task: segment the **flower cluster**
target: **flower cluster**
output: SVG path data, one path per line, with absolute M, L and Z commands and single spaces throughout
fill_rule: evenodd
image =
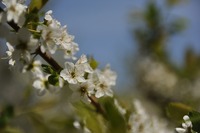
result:
M 58 21 L 52 17 L 52 9 L 45 14 L 44 20 L 44 24 L 37 27 L 37 31 L 41 32 L 41 41 L 42 43 L 41 48 L 42 52 L 44 52 L 48 51 L 52 54 L 54 54 L 55 53 L 57 49 L 62 50 L 64 53 L 64 57 L 67 59 L 71 59 L 69 58 L 76 59 L 75 55 L 78 50 L 79 52 L 78 44 L 73 41 L 74 40 L 74 36 L 68 34 L 67 31 L 67 27 L 65 26 L 62 27 L 59 21 Z
M 97 68 L 92 68 L 86 56 L 82 55 L 78 60 L 75 55 L 79 50 L 78 44 L 74 42 L 74 36 L 70 35 L 67 30 L 67 26 L 62 26 L 60 22 L 53 18 L 51 10 L 45 13 L 44 17 L 42 22 L 33 20 L 34 22 L 30 19 L 31 15 L 30 11 L 27 6 L 23 4 L 25 1 L 9 0 L 4 0 L 2 1 L 6 8 L 0 14 L 0 29 L 5 31 L 4 34 L 0 34 L 0 37 L 5 39 L 8 50 L 6 51 L 7 57 L 5 58 L 9 60 L 9 65 L 20 70 L 20 71 L 24 73 L 28 71 L 32 72 L 33 82 L 33 87 L 37 89 L 38 94 L 40 95 L 44 94 L 47 90 L 53 90 L 61 88 L 66 84 L 70 86 L 69 87 L 73 92 L 72 97 L 76 96 L 76 97 L 83 99 L 83 101 L 90 101 L 90 97 L 93 96 L 99 98 L 106 95 L 109 96 L 113 96 L 113 92 L 110 88 L 115 85 L 116 77 L 116 73 L 111 70 L 110 69 L 109 65 L 105 67 L 105 69 L 101 70 Z M 63 52 L 63 59 L 66 60 L 64 69 L 59 64 L 50 56 L 60 50 Z M 50 64 L 44 65 L 40 59 L 36 58 L 37 55 L 39 55 Z M 18 28 L 11 29 L 6 23 L 12 23 Z M 72 62 L 75 61 L 76 63 Z
M 107 65 L 105 69 L 101 71 L 100 69 L 93 70 L 90 66 L 85 55 L 82 55 L 78 61 L 74 64 L 70 62 L 66 62 L 65 65 L 65 69 L 64 69 L 60 72 L 60 76 L 70 84 L 69 87 L 74 91 L 73 96 L 75 96 L 79 95 L 79 97 L 81 96 L 84 100 L 85 101 L 90 101 L 89 97 L 87 96 L 95 95 L 95 97 L 99 98 L 105 95 L 113 97 L 113 91 L 111 90 L 111 86 L 115 85 L 116 75 L 116 73 L 111 70 L 110 69 L 109 65 Z

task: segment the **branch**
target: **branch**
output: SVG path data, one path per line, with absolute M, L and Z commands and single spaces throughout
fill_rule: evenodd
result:
M 38 54 L 49 64 L 59 73 L 60 73 L 60 72 L 63 68 L 49 55 L 45 52 L 46 53 L 42 53 L 42 52 L 39 46 L 38 48 L 37 48 L 35 53 Z
M 58 72 L 60 72 L 63 68 L 49 55 L 45 52 L 46 53 L 42 53 L 42 50 L 41 52 L 40 47 L 37 48 L 35 53 L 38 54 L 48 63 Z M 13 22 L 15 21 L 9 21 L 11 22 L 7 22 L 9 26 L 11 26 L 16 32 L 21 28 L 15 23 Z M 4 12 L 4 11 L 0 6 L 0 12 Z
M 63 68 L 48 54 L 45 52 L 44 54 L 41 50 L 39 46 L 34 53 L 39 55 L 50 65 L 59 73 Z M 105 113 L 101 106 L 98 102 L 95 97 L 91 96 L 89 96 L 87 97 L 91 100 L 91 104 L 96 108 L 96 111 L 104 116 L 105 116 Z M 9 26 L 11 26 L 16 32 L 21 28 L 15 23 L 13 22 L 15 21 L 9 21 L 11 22 L 7 22 Z M 4 12 L 4 11 L 0 6 L 0 12 Z
M 97 113 L 98 113 L 102 114 L 105 118 L 105 112 L 102 107 L 98 102 L 94 96 L 89 96 L 88 94 L 88 98 L 91 100 L 91 104 L 96 108 Z

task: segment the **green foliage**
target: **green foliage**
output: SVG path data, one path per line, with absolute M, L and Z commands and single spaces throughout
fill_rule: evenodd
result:
M 44 6 L 48 1 L 49 0 L 32 0 L 29 6 L 29 11 L 31 12 L 38 13 Z
M 189 116 L 193 126 L 193 130 L 199 133 L 200 131 L 200 113 L 196 111 L 191 111 L 193 112 L 189 112 Z
M 92 68 L 92 69 L 96 69 L 98 67 L 99 63 L 92 57 L 90 57 L 88 63 L 89 61 L 89 63 Z
M 161 25 L 159 24 L 161 17 L 159 8 L 154 4 L 156 3 L 149 3 L 147 6 L 146 10 L 144 14 L 145 20 L 147 21 L 145 21 L 148 27 L 150 28 L 154 28 Z
M 82 119 L 82 121 L 85 121 L 86 127 L 92 132 L 96 133 L 100 133 L 104 132 L 105 128 L 103 125 L 107 123 L 103 120 L 103 119 L 101 115 L 98 114 L 91 109 L 95 109 L 90 105 L 88 105 L 84 103 L 80 102 L 75 105 L 76 109 L 76 111 L 78 114 Z
M 171 35 L 182 32 L 182 31 L 186 29 L 186 19 L 182 18 L 177 18 L 179 19 L 176 19 L 172 22 L 169 24 L 169 31 L 168 31 L 170 35 Z
M 125 133 L 127 130 L 127 125 L 125 119 L 122 115 L 118 110 L 114 104 L 114 99 L 109 97 L 102 99 L 101 104 L 102 102 L 102 105 L 105 110 L 106 118 L 108 122 L 108 131 L 111 133 Z
M 26 20 L 25 25 L 30 29 L 35 30 L 38 24 L 39 18 L 39 14 L 38 14 L 39 12 L 45 5 L 48 1 L 49 0 L 32 0 L 30 3 L 29 7 L 28 8 L 29 10 L 27 14 L 26 15 Z
M 41 65 L 44 72 L 48 74 L 52 74 L 48 77 L 48 81 L 51 85 L 58 86 L 59 84 L 59 75 L 52 67 L 48 65 L 43 64 Z
M 184 104 L 180 103 L 170 103 L 167 107 L 166 112 L 167 110 L 167 115 L 174 120 L 178 122 L 181 122 L 183 118 L 184 115 L 186 115 L 193 110 L 192 108 Z
M 59 75 L 53 75 L 55 74 L 51 75 L 48 77 L 48 82 L 53 85 L 56 86 L 60 85 L 59 84 Z
M 5 127 L 8 123 L 10 119 L 14 116 L 14 107 L 11 105 L 6 105 L 3 109 L 1 113 L 0 111 L 0 129 Z
M 49 131 L 51 131 L 47 124 L 45 122 L 44 118 L 39 114 L 35 112 L 32 112 L 28 114 L 28 116 L 31 120 L 32 123 L 37 131 L 37 133 L 52 133 Z
M 42 64 L 41 67 L 42 65 L 43 72 L 47 73 L 48 74 L 56 74 L 55 70 L 50 66 L 48 65 Z

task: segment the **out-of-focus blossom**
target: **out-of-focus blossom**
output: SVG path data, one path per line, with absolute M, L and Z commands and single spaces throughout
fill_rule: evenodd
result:
M 73 124 L 75 128 L 79 130 L 83 133 L 91 133 L 91 131 L 85 126 L 85 122 L 84 120 L 83 124 L 78 121 L 74 121 Z
M 128 122 L 129 128 L 129 133 L 172 133 L 173 131 L 167 127 L 166 123 L 162 120 L 161 120 L 154 116 L 150 116 L 146 111 L 141 104 L 139 100 L 134 100 L 134 104 L 135 110 L 130 117 Z
M 26 6 L 23 5 L 17 2 L 17 0 L 3 0 L 3 4 L 4 3 L 6 7 L 7 17 L 7 21 L 11 21 L 12 19 L 17 25 L 21 16 L 22 18 L 22 16 L 26 9 Z

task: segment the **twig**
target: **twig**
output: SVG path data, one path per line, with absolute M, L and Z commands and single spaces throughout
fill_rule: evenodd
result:
M 39 46 L 33 54 L 37 55 L 37 54 L 39 55 L 49 64 L 59 73 L 63 68 L 48 54 L 45 52 L 44 54 L 41 50 Z M 98 102 L 94 96 L 89 96 L 87 97 L 91 100 L 91 104 L 96 108 L 96 111 L 104 116 L 105 116 L 105 113 L 101 106 Z M 18 25 L 13 22 L 15 21 L 11 21 L 6 23 L 8 23 L 8 25 L 9 25 L 17 32 L 20 28 L 21 27 L 17 26 Z M 0 12 L 4 12 L 4 11 L 0 6 Z
M 98 113 L 102 114 L 105 118 L 105 112 L 102 107 L 98 102 L 94 96 L 89 96 L 88 94 L 88 98 L 91 100 L 91 104 L 96 108 L 97 113 Z

